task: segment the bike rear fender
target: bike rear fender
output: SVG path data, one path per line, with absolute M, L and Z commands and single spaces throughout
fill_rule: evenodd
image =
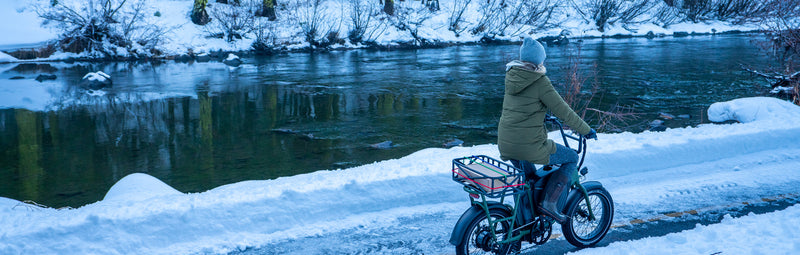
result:
M 457 246 L 460 245 L 463 240 L 464 235 L 471 222 L 477 215 L 486 213 L 482 207 L 478 204 L 474 204 L 464 212 L 455 225 L 453 231 L 451 235 L 450 243 Z M 490 210 L 496 208 L 508 211 L 510 215 L 511 210 L 507 206 L 497 202 L 491 201 L 487 201 L 488 209 Z

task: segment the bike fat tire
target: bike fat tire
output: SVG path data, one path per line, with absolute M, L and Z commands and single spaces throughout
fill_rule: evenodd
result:
M 613 205 L 613 201 L 609 193 L 601 186 L 597 187 L 591 187 L 587 189 L 587 193 L 592 206 L 592 210 L 596 218 L 595 221 L 589 221 L 588 216 L 588 212 L 586 205 L 586 200 L 581 193 L 579 199 L 575 199 L 566 207 L 566 214 L 569 218 L 565 222 L 561 224 L 563 233 L 566 240 L 571 244 L 579 248 L 583 248 L 595 245 L 606 235 L 612 223 L 614 210 Z
M 495 251 L 486 251 L 476 245 L 476 241 L 479 237 L 482 228 L 488 228 L 489 222 L 486 213 L 478 213 L 472 220 L 463 236 L 467 240 L 463 240 L 460 244 L 456 246 L 456 254 L 459 255 L 484 254 L 495 254 L 499 255 L 512 254 L 518 252 L 521 245 L 519 241 L 513 243 L 500 246 L 500 248 Z M 497 239 L 502 240 L 508 237 L 507 233 L 513 229 L 510 225 L 511 221 L 503 221 L 497 224 L 496 232 L 498 233 Z M 498 208 L 490 208 L 489 213 L 493 220 L 510 217 L 511 213 L 507 210 Z

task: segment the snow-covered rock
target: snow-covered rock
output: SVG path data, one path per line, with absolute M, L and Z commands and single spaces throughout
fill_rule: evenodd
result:
M 195 56 L 196 61 L 201 62 L 207 62 L 211 60 L 211 57 L 206 53 L 202 53 Z
M 731 101 L 714 103 L 708 109 L 708 117 L 710 121 L 717 122 L 722 122 L 730 120 L 734 120 L 739 122 L 746 123 L 762 120 L 771 120 L 778 119 L 795 121 L 800 119 L 800 107 L 784 100 L 768 97 L 751 97 L 732 100 Z
M 101 89 L 107 87 L 111 87 L 113 82 L 112 83 L 111 76 L 101 71 L 93 72 L 88 73 L 83 77 L 79 83 L 80 88 L 95 90 Z
M 224 60 L 222 62 L 227 65 L 232 66 L 238 66 L 242 64 L 242 62 L 240 58 L 236 55 L 231 53 L 229 53 L 227 58 Z
M 52 74 L 40 74 L 34 79 L 40 82 L 42 82 L 46 80 L 53 80 L 57 79 L 57 76 Z

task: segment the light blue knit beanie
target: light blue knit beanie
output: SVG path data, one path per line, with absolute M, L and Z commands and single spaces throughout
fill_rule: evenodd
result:
M 528 62 L 539 65 L 543 64 L 546 57 L 545 49 L 538 41 L 528 36 L 524 36 L 523 43 L 520 49 L 520 60 Z

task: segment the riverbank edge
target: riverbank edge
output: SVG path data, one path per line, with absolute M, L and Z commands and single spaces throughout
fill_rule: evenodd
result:
M 519 44 L 521 40 L 514 40 L 491 38 L 483 38 L 479 41 L 465 42 L 431 42 L 420 44 L 413 42 L 401 42 L 393 45 L 371 44 L 354 47 L 315 47 L 311 46 L 291 49 L 286 47 L 264 51 L 253 49 L 234 51 L 219 50 L 206 53 L 210 58 L 205 60 L 198 58 L 199 54 L 188 53 L 166 55 L 154 57 L 118 57 L 114 56 L 97 58 L 84 56 L 78 57 L 51 57 L 58 52 L 52 51 L 48 57 L 26 58 L 16 58 L 20 55 L 36 55 L 53 47 L 52 43 L 45 43 L 45 46 L 37 48 L 23 48 L 7 50 L 0 50 L 0 53 L 5 53 L 16 59 L 11 61 L 4 61 L 0 60 L 0 64 L 43 62 L 61 62 L 65 63 L 84 62 L 121 62 L 156 61 L 199 62 L 222 61 L 230 54 L 246 57 L 276 55 L 294 53 L 320 53 L 355 50 L 387 51 L 404 50 L 432 49 L 465 46 L 496 45 L 508 45 Z M 631 34 L 620 34 L 596 36 L 580 36 L 570 37 L 544 36 L 536 39 L 545 42 L 549 46 L 561 45 L 561 43 L 552 41 L 566 39 L 567 43 L 573 40 L 580 41 L 594 39 L 617 39 L 646 38 L 650 39 L 671 37 L 676 38 L 699 36 L 708 36 L 742 34 L 750 35 L 767 33 L 765 29 L 743 30 L 734 29 L 720 32 L 690 32 L 676 31 L 671 34 L 660 33 L 656 34 L 651 33 L 643 35 Z

